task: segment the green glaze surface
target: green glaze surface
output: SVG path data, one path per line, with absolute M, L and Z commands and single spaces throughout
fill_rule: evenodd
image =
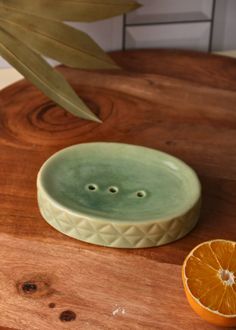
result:
M 142 147 L 116 143 L 88 143 L 69 147 L 55 154 L 44 164 L 39 173 L 37 183 L 38 187 L 39 205 L 42 214 L 47 221 L 59 230 L 73 237 L 96 244 L 120 247 L 140 247 L 136 244 L 121 242 L 130 228 L 136 228 L 141 233 L 132 236 L 138 237 L 142 240 L 147 240 L 146 226 L 156 225 L 156 231 L 152 230 L 152 240 L 148 242 L 143 242 L 143 246 L 159 245 L 176 239 L 195 225 L 199 213 L 200 197 L 200 186 L 198 178 L 192 169 L 181 161 L 165 153 Z M 176 229 L 176 234 L 168 234 L 169 226 Z M 164 228 L 166 239 L 159 237 Z M 92 239 L 88 232 L 92 231 L 96 237 Z M 105 234 L 99 229 L 107 227 Z M 107 239 L 109 235 L 114 236 L 112 240 Z M 113 233 L 114 227 L 118 234 Z M 83 226 L 79 226 L 82 220 Z M 113 228 L 109 231 L 108 226 Z M 118 243 L 114 243 L 118 238 Z

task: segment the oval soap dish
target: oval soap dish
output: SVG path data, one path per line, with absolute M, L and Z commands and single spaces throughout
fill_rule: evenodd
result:
M 144 147 L 115 143 L 87 143 L 73 146 L 58 152 L 46 161 L 40 170 L 37 178 L 38 200 L 40 211 L 45 220 L 57 230 L 67 235 L 83 241 L 105 246 L 123 248 L 136 248 L 156 246 L 168 243 L 183 237 L 194 227 L 198 219 L 200 207 L 200 183 L 194 171 L 184 163 L 176 158 L 165 153 Z

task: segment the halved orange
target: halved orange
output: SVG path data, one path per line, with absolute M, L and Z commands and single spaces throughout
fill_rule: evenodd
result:
M 182 270 L 182 276 L 185 292 L 189 302 L 195 312 L 207 321 L 216 325 L 230 327 L 236 327 L 236 242 L 224 240 L 213 240 L 201 244 L 194 248 L 185 259 Z

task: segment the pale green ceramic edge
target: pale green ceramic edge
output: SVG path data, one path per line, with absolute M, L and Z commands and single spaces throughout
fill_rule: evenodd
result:
M 40 211 L 45 220 L 56 229 L 69 236 L 87 242 L 99 245 L 122 248 L 136 248 L 156 246 L 168 243 L 178 239 L 186 235 L 196 224 L 199 216 L 200 206 L 200 200 L 201 190 L 199 181 L 195 173 L 191 168 L 181 161 L 176 159 L 190 170 L 195 181 L 196 197 L 188 208 L 180 214 L 176 214 L 169 218 L 165 219 L 152 219 L 141 222 L 127 221 L 117 220 L 109 222 L 100 218 L 88 216 L 79 212 L 75 212 L 63 206 L 53 199 L 44 189 L 41 183 L 41 176 L 42 172 L 47 165 L 58 153 L 56 153 L 43 165 L 38 175 L 37 181 L 38 193 L 38 200 Z M 174 156 L 167 155 L 171 157 L 176 160 Z M 138 148 L 149 149 L 143 147 Z

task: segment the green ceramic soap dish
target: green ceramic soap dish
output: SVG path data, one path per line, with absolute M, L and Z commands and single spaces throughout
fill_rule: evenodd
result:
M 40 170 L 37 181 L 39 207 L 42 215 L 47 222 L 62 233 L 80 240 L 99 245 L 122 248 L 136 248 L 156 246 L 177 240 L 187 234 L 195 225 L 198 219 L 200 206 L 200 186 L 198 178 L 192 169 L 180 160 L 165 153 L 143 147 L 116 143 L 88 143 L 73 146 L 58 152 L 46 161 Z

